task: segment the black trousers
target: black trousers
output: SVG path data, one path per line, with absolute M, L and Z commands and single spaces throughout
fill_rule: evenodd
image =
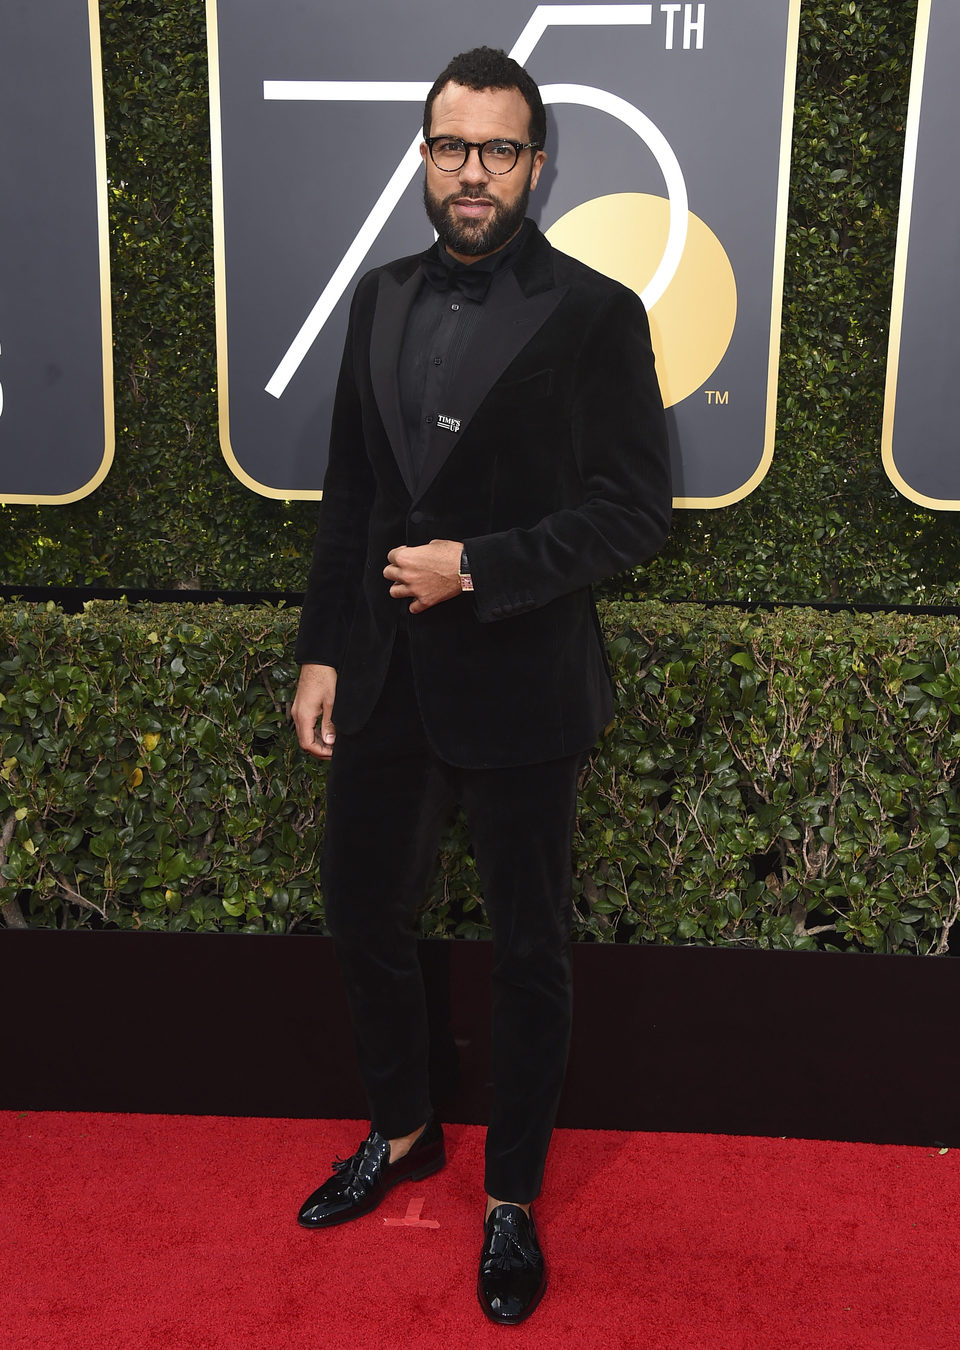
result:
M 430 1117 L 427 1016 L 414 921 L 432 875 L 441 833 L 458 801 L 466 815 L 493 937 L 492 1016 L 493 1097 L 486 1144 L 485 1189 L 494 1197 L 521 1203 L 532 1201 L 539 1192 L 568 1055 L 572 1001 L 570 935 L 572 893 L 571 852 L 581 754 L 536 765 L 491 769 L 462 769 L 441 761 L 427 741 L 417 707 L 406 642 L 400 637 L 383 695 L 370 721 L 358 735 L 339 735 L 328 775 L 322 880 L 327 916 L 351 1011 L 360 1071 L 369 1097 L 372 1127 L 388 1138 L 412 1133 Z

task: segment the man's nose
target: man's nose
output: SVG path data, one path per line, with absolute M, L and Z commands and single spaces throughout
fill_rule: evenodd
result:
M 462 183 L 475 183 L 486 182 L 489 176 L 480 157 L 480 147 L 472 146 L 468 148 L 467 158 L 459 171 L 459 178 Z

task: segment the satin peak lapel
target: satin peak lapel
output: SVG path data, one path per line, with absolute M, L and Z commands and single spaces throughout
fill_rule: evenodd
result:
M 370 359 L 371 377 L 375 398 L 386 433 L 401 473 L 412 496 L 416 486 L 414 467 L 405 431 L 401 407 L 398 377 L 398 362 L 407 316 L 422 279 L 417 267 L 406 281 L 399 282 L 387 271 L 381 272 L 370 340 Z

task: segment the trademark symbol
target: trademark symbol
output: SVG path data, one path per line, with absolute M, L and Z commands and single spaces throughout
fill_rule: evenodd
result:
M 709 405 L 727 405 L 729 401 L 729 390 L 705 390 L 706 398 Z

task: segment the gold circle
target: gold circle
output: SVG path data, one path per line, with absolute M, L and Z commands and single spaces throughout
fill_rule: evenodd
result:
M 736 280 L 723 246 L 707 225 L 693 213 L 688 213 L 688 234 L 679 267 L 665 292 L 649 312 L 651 336 L 664 403 L 669 408 L 700 388 L 720 363 L 734 331 L 737 305 Z M 652 278 L 663 254 L 669 229 L 670 207 L 668 200 L 648 194 L 620 193 L 589 200 L 562 216 L 546 233 L 552 245 L 641 293 Z

